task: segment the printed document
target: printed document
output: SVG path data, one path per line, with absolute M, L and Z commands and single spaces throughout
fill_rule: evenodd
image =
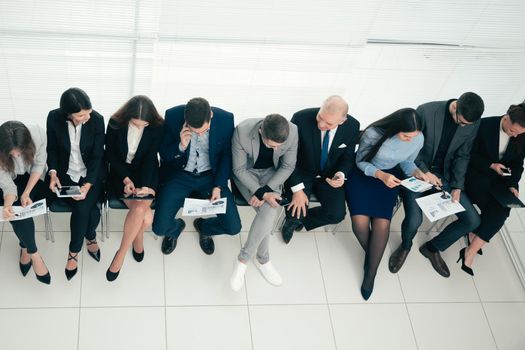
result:
M 446 192 L 439 192 L 433 194 L 416 199 L 417 203 L 423 212 L 430 222 L 433 222 L 459 212 L 465 211 L 464 207 L 458 202 L 452 202 L 452 198 L 450 194 Z
M 15 214 L 15 217 L 9 220 L 4 219 L 3 215 L 0 214 L 0 222 L 7 221 L 14 221 L 21 220 L 45 214 L 46 212 L 46 201 L 47 200 L 43 199 L 33 203 L 25 208 L 21 206 L 14 206 L 12 207 Z M 3 206 L 0 206 L 0 213 L 3 213 Z
M 204 200 L 191 198 L 185 198 L 182 216 L 204 216 L 218 214 L 222 214 L 226 213 L 227 197 L 221 198 L 211 202 L 205 198 Z

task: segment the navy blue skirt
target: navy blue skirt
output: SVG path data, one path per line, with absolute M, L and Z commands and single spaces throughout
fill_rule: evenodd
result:
M 349 210 L 351 216 L 356 215 L 364 215 L 375 218 L 382 218 L 391 220 L 393 211 L 399 191 L 399 186 L 392 188 L 387 187 L 382 181 L 374 177 L 366 176 L 356 165 L 351 172 L 349 177 L 344 186 L 346 199 Z M 383 171 L 392 174 L 402 180 L 403 174 L 396 168 L 383 170 Z

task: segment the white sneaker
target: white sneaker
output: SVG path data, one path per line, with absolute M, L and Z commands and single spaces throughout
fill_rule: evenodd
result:
M 269 283 L 275 286 L 279 286 L 282 285 L 283 281 L 281 276 L 280 275 L 275 269 L 270 261 L 264 264 L 261 264 L 255 257 L 254 261 L 255 265 L 256 265 L 263 276 Z
M 244 278 L 245 272 L 247 268 L 247 265 L 243 263 L 236 259 L 234 263 L 234 270 L 230 278 L 230 285 L 233 291 L 239 291 L 242 287 L 244 283 Z

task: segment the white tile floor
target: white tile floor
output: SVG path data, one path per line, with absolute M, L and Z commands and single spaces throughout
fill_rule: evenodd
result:
M 277 288 L 267 284 L 254 266 L 250 264 L 246 277 L 246 287 L 237 293 L 230 291 L 228 282 L 233 262 L 246 235 L 217 237 L 215 255 L 207 256 L 201 252 L 190 219 L 174 253 L 164 257 L 160 251 L 161 240 L 155 240 L 151 234 L 145 235 L 145 260 L 139 264 L 129 255 L 118 279 L 110 284 L 105 279 L 105 272 L 120 241 L 120 228 L 125 211 L 111 211 L 111 238 L 101 243 L 102 259 L 99 264 L 84 253 L 80 260 L 78 275 L 68 283 L 63 272 L 68 241 L 68 215 L 53 215 L 56 243 L 45 241 L 43 232 L 38 231 L 38 245 L 52 274 L 52 286 L 44 286 L 35 280 L 33 270 L 23 279 L 18 269 L 18 246 L 10 226 L 5 224 L 0 235 L 0 349 L 11 350 L 36 348 L 45 350 L 166 349 L 272 350 L 389 349 L 525 349 L 525 294 L 500 237 L 496 237 L 476 261 L 474 279 L 463 273 L 455 262 L 459 249 L 464 243 L 460 241 L 443 254 L 451 270 L 451 278 L 445 279 L 436 274 L 426 260 L 414 248 L 400 274 L 394 275 L 387 270 L 387 257 L 400 241 L 399 228 L 402 211 L 394 218 L 390 242 L 381 265 L 373 296 L 367 303 L 362 300 L 359 291 L 362 274 L 363 253 L 351 232 L 339 232 L 336 236 L 322 231 L 297 234 L 289 245 L 284 245 L 278 233 L 271 238 L 272 260 L 284 278 L 284 284 Z M 513 232 L 525 232 L 517 214 L 508 219 Z M 253 215 L 248 208 L 240 208 L 246 230 Z M 421 232 L 414 241 L 416 247 L 429 238 Z M 37 229 L 43 230 L 42 221 L 37 221 Z M 343 226 L 350 231 L 348 218 Z

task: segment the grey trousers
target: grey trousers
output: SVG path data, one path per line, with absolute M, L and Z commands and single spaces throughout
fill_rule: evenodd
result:
M 266 202 L 260 207 L 255 208 L 256 215 L 251 225 L 247 240 L 241 250 L 238 259 L 247 262 L 257 252 L 256 259 L 262 264 L 269 262 L 269 239 L 276 219 L 282 209 L 280 206 L 273 208 Z M 261 187 L 267 184 L 276 171 L 272 168 L 266 169 L 250 169 L 249 172 L 253 174 L 258 181 Z M 233 180 L 244 198 L 249 201 L 253 194 L 234 176 Z M 277 194 L 282 194 L 282 185 L 277 189 L 273 189 Z

